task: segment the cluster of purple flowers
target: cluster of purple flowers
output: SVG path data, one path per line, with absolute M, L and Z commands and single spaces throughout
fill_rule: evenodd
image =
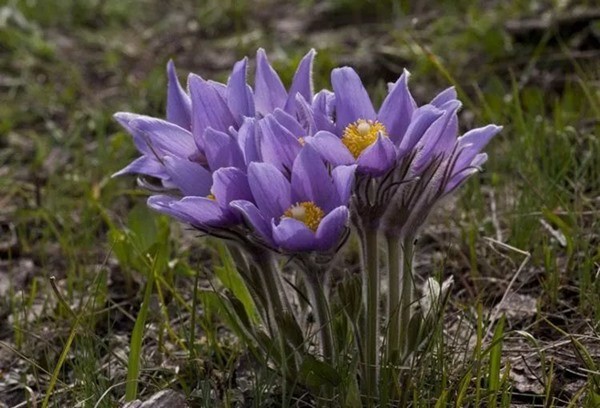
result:
M 130 133 L 141 156 L 116 174 L 135 173 L 158 182 L 160 193 L 147 199 L 150 207 L 211 234 L 248 240 L 284 253 L 307 252 L 327 252 L 337 248 L 348 227 L 351 211 L 361 212 L 359 182 L 365 180 L 386 194 L 384 201 L 370 200 L 369 193 L 362 199 L 379 208 L 377 218 L 394 225 L 390 229 L 414 228 L 439 198 L 453 190 L 482 165 L 488 157 L 480 151 L 501 128 L 492 125 L 473 130 L 459 137 L 457 112 L 461 106 L 453 88 L 443 91 L 428 104 L 419 107 L 409 92 L 407 71 L 390 88 L 378 112 L 374 107 L 357 73 L 350 67 L 333 69 L 331 76 L 332 90 L 314 92 L 312 81 L 313 49 L 299 63 L 290 88 L 286 88 L 270 64 L 264 51 L 257 51 L 254 88 L 247 83 L 247 58 L 237 62 L 226 84 L 215 82 L 190 73 L 185 90 L 178 81 L 173 63 L 168 64 L 168 94 L 166 120 L 130 113 L 116 113 L 115 118 Z

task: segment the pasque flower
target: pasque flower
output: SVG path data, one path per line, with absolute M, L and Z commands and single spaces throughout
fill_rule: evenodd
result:
M 251 199 L 246 173 L 248 163 L 261 160 L 264 152 L 268 159 L 279 160 L 268 147 L 273 145 L 273 133 L 289 132 L 280 121 L 297 133 L 305 133 L 294 120 L 297 105 L 295 95 L 312 100 L 313 94 L 311 72 L 315 53 L 313 49 L 301 60 L 288 93 L 267 59 L 265 51 L 260 48 L 257 53 L 257 65 L 254 92 L 247 82 L 247 58 L 236 63 L 227 84 L 208 81 L 192 73 L 188 78 L 187 93 L 178 81 L 173 62 L 167 65 L 168 82 L 167 111 L 166 120 L 124 112 L 115 113 L 115 118 L 133 137 L 136 148 L 143 155 L 114 175 L 134 173 L 157 178 L 165 191 L 177 190 L 175 195 L 157 195 L 149 198 L 148 203 L 151 207 L 200 228 L 229 226 L 240 221 L 239 215 L 231 210 L 228 202 L 238 199 Z M 290 165 L 299 150 L 299 146 L 285 163 Z M 267 143 L 261 143 L 256 137 L 267 134 Z M 267 128 L 270 132 L 256 132 Z
M 335 122 L 332 131 L 322 130 L 309 140 L 327 161 L 336 165 L 357 163 L 359 173 L 365 173 L 375 176 L 381 175 L 394 166 L 398 157 L 398 150 L 397 146 L 406 133 L 416 106 L 407 86 L 408 72 L 404 73 L 395 84 L 390 86 L 390 90 L 377 113 L 356 71 L 349 67 L 345 67 L 332 70 L 331 79 L 335 100 L 331 102 L 335 110 Z M 319 112 L 327 111 L 327 95 L 323 94 Z
M 347 206 L 352 188 L 355 166 L 337 166 L 330 174 L 324 162 L 314 149 L 305 145 L 295 159 L 291 171 L 291 181 L 274 165 L 267 163 L 251 163 L 248 167 L 248 179 L 253 200 L 236 200 L 230 204 L 242 213 L 259 239 L 277 249 L 289 252 L 303 251 L 328 251 L 336 246 L 347 224 L 349 213 Z

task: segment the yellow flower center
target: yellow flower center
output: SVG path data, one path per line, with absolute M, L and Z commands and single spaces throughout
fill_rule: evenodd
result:
M 304 146 L 306 142 L 304 138 L 305 137 L 300 137 L 299 136 L 298 141 L 301 146 Z
M 363 151 L 377 140 L 377 136 L 380 132 L 384 136 L 388 136 L 387 131 L 384 125 L 377 121 L 360 119 L 355 122 L 351 123 L 345 128 L 341 141 L 346 146 L 356 160 Z
M 205 197 L 211 200 L 216 200 L 216 198 L 213 193 L 210 193 Z
M 314 202 L 306 201 L 290 206 L 284 213 L 282 217 L 287 217 L 295 219 L 304 223 L 307 227 L 313 231 L 316 231 L 321 221 L 324 216 L 323 210 L 317 206 Z

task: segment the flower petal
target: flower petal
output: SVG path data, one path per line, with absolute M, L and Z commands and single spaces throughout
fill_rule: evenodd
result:
M 336 116 L 337 132 L 341 135 L 343 131 L 349 123 L 355 122 L 359 119 L 372 120 L 376 120 L 376 114 L 368 94 L 361 81 L 357 73 L 351 67 L 342 67 L 333 70 L 331 76 L 332 87 L 336 96 Z
M 334 248 L 339 242 L 341 234 L 347 225 L 349 216 L 349 209 L 345 206 L 339 206 L 333 210 L 323 218 L 316 232 L 317 248 L 321 251 L 327 251 Z
M 275 167 L 268 163 L 264 163 L 252 162 L 248 167 L 248 180 L 255 202 L 260 210 L 264 215 L 264 219 L 278 218 L 291 206 L 291 188 L 290 184 L 283 174 Z
M 126 174 L 140 174 L 155 177 L 162 179 L 168 178 L 168 175 L 163 165 L 157 160 L 152 157 L 144 155 L 136 159 L 124 168 L 117 172 L 110 177 L 115 177 Z
M 227 85 L 226 99 L 228 107 L 233 115 L 237 125 L 241 125 L 244 117 L 251 117 L 255 115 L 254 100 L 251 89 L 247 84 L 246 76 L 247 74 L 247 57 L 235 64 Z
M 315 136 L 308 139 L 306 139 L 306 143 L 314 147 L 323 159 L 335 166 L 353 164 L 355 160 L 351 153 L 338 137 L 331 133 L 326 131 L 319 131 Z
M 312 146 L 306 145 L 301 150 L 293 165 L 291 178 L 292 202 L 297 202 L 312 201 L 323 210 L 327 212 L 331 210 L 331 202 L 333 198 L 334 190 L 331 178 L 324 162 L 320 155 L 316 152 Z
M 221 227 L 236 222 L 236 218 L 228 217 L 223 211 L 216 201 L 205 197 L 190 196 L 174 202 L 170 206 L 173 210 L 188 217 L 191 224 L 201 226 Z
M 420 149 L 414 160 L 413 167 L 416 173 L 420 173 L 428 164 L 435 155 L 443 155 L 448 156 L 453 148 L 454 144 L 451 139 L 456 137 L 456 131 L 457 123 L 455 118 L 457 110 L 462 106 L 459 101 L 452 101 L 445 104 L 447 108 L 442 116 L 433 123 L 425 132 L 423 136 L 418 143 Z
M 167 99 L 167 112 L 166 116 L 168 121 L 177 125 L 187 130 L 191 130 L 191 101 L 189 96 L 182 87 L 178 79 L 173 61 L 169 60 L 167 67 L 168 84 Z
M 179 157 L 187 157 L 197 150 L 190 132 L 172 123 L 160 119 L 148 117 L 139 117 L 129 122 L 129 126 L 140 136 L 147 145 L 150 150 L 149 155 L 157 156 L 159 157 L 165 154 L 170 154 Z
M 287 93 L 281 80 L 270 64 L 265 53 L 264 49 L 260 48 L 257 52 L 256 58 L 257 62 L 255 82 L 255 100 L 257 112 L 263 116 L 274 111 L 275 108 L 283 108 L 286 102 L 287 97 Z
M 362 152 L 359 156 L 356 162 L 359 165 L 357 171 L 361 173 L 366 173 L 372 176 L 378 176 L 382 175 L 387 171 L 395 164 L 396 156 L 396 149 L 392 141 L 387 137 L 379 134 L 376 141 Z
M 232 136 L 226 133 L 218 131 L 212 128 L 207 128 L 203 136 L 205 143 L 205 152 L 209 167 L 213 171 L 223 167 L 230 167 L 245 168 L 244 157 L 236 139 Z
M 178 200 L 173 197 L 165 195 L 153 195 L 148 198 L 147 204 L 150 208 L 154 210 L 172 217 L 182 222 L 187 223 L 192 223 L 193 219 L 188 215 L 178 210 L 172 208 L 172 204 Z
M 282 171 L 287 172 L 291 171 L 293 163 L 301 148 L 299 140 L 287 129 L 275 119 L 273 115 L 268 115 L 259 121 L 260 134 L 259 143 L 261 156 L 265 162 L 270 163 Z
M 452 86 L 439 93 L 430 103 L 432 105 L 436 107 L 440 108 L 448 102 L 452 101 L 457 99 L 457 93 L 455 87 Z
M 242 151 L 246 165 L 254 161 L 261 161 L 259 151 L 256 130 L 256 122 L 254 118 L 245 118 L 243 123 L 238 132 L 238 143 Z
M 237 200 L 252 200 L 252 193 L 249 186 L 247 175 L 240 169 L 233 167 L 225 167 L 227 168 L 222 168 L 213 173 L 213 184 L 211 190 L 215 197 L 217 202 L 224 208 L 228 208 L 230 203 L 231 202 Z
M 275 242 L 276 246 L 284 250 L 293 252 L 300 251 L 310 251 L 315 249 L 317 245 L 315 234 L 302 222 L 292 218 L 283 217 L 277 226 L 272 219 L 273 238 Z
M 238 211 L 244 217 L 260 238 L 266 241 L 270 245 L 274 246 L 272 235 L 272 230 L 271 226 L 264 216 L 256 206 L 254 203 L 244 200 L 235 200 L 230 203 L 231 208 Z
M 306 131 L 304 129 L 296 119 L 293 116 L 278 108 L 273 112 L 273 117 L 285 128 L 297 138 L 302 137 L 306 135 Z
M 469 165 L 473 159 L 487 144 L 494 136 L 502 130 L 502 126 L 488 125 L 487 126 L 470 130 L 458 139 L 459 157 L 456 164 L 457 169 Z
M 357 166 L 355 165 L 348 166 L 338 166 L 333 169 L 332 176 L 336 193 L 337 202 L 334 202 L 333 205 L 348 205 L 349 200 L 354 186 L 355 173 Z
M 171 180 L 185 196 L 205 196 L 209 194 L 212 183 L 212 176 L 210 172 L 200 165 L 192 161 L 171 156 L 164 156 L 163 161 L 167 172 Z
M 413 114 L 410 124 L 404 136 L 400 142 L 398 150 L 398 156 L 402 157 L 407 153 L 413 149 L 423 136 L 428 128 L 440 117 L 442 116 L 444 112 L 437 108 L 431 105 L 424 105 L 416 110 Z
M 200 150 L 204 150 L 205 145 L 203 139 L 204 131 L 209 127 L 222 132 L 227 132 L 229 127 L 236 123 L 223 97 L 215 84 L 211 84 L 196 75 L 191 75 L 189 79 L 189 84 L 192 103 L 192 131 L 195 140 Z
M 393 86 L 389 93 L 383 102 L 378 114 L 378 119 L 386 128 L 390 138 L 396 145 L 402 139 L 411 121 L 411 118 L 417 106 L 408 88 L 408 79 L 410 75 L 405 69 L 403 74 Z
M 286 112 L 292 114 L 296 112 L 296 101 L 297 93 L 301 95 L 307 100 L 312 100 L 313 96 L 312 70 L 314 58 L 316 54 L 316 50 L 312 49 L 302 58 L 295 73 L 287 98 L 284 109 Z

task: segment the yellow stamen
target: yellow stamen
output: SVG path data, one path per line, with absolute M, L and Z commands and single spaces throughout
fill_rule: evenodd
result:
M 300 137 L 299 136 L 298 141 L 301 146 L 304 146 L 306 142 L 305 141 L 304 137 Z
M 307 227 L 313 231 L 316 231 L 321 221 L 324 216 L 323 210 L 317 206 L 314 202 L 307 201 L 305 202 L 301 202 L 293 205 L 285 211 L 283 217 L 287 217 L 295 219 L 304 223 Z
M 216 200 L 216 196 L 215 198 L 214 194 L 210 193 L 205 197 L 211 200 Z
M 388 136 L 387 131 L 384 125 L 377 121 L 360 119 L 355 122 L 349 124 L 345 129 L 342 138 L 342 143 L 346 146 L 356 160 L 363 151 L 377 140 L 377 136 L 380 132 L 384 136 Z

